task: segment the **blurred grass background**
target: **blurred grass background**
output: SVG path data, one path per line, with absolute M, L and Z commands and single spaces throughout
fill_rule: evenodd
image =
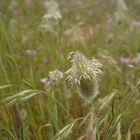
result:
M 49 72 L 53 70 L 58 69 L 65 72 L 70 66 L 66 56 L 72 51 L 80 51 L 90 58 L 94 57 L 103 62 L 103 75 L 100 81 L 100 93 L 94 102 L 95 110 L 97 117 L 92 120 L 93 129 L 91 134 L 98 140 L 140 140 L 140 123 L 139 119 L 140 113 L 139 109 L 140 105 L 140 101 L 139 96 L 140 90 L 139 86 L 135 87 L 140 79 L 140 56 L 138 57 L 140 50 L 140 1 L 136 0 L 125 0 L 127 10 L 120 14 L 118 9 L 117 5 L 118 1 L 112 0 L 73 0 L 69 1 L 63 0 L 56 1 L 62 14 L 62 18 L 51 33 L 39 28 L 42 18 L 46 13 L 45 0 L 1 0 L 0 3 L 0 98 L 1 102 L 0 123 L 0 139 L 5 140 L 83 140 L 87 139 L 89 123 L 89 119 L 90 107 L 85 105 L 85 101 L 78 96 L 76 88 L 69 85 L 65 79 L 61 83 L 53 87 L 49 92 L 45 90 L 44 85 L 39 80 L 48 76 Z M 134 88 L 135 92 L 125 101 L 116 115 L 114 120 L 109 129 L 109 123 L 112 117 L 112 109 L 117 108 L 123 100 Z M 15 97 L 14 95 L 22 93 L 27 94 L 22 97 Z M 10 103 L 3 99 L 14 96 Z M 129 59 L 128 64 L 121 60 L 125 58 Z M 118 123 L 117 119 L 122 116 Z M 107 132 L 108 137 L 104 138 Z M 116 12 L 119 14 L 116 18 Z M 92 140 L 93 138 L 88 139 Z

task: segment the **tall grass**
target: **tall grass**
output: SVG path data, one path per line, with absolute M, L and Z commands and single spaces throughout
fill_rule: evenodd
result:
M 137 0 L 132 1 L 128 0 L 120 0 L 116 1 L 110 0 L 86 0 L 56 1 L 53 6 L 48 8 L 48 3 L 43 0 L 27 0 L 23 1 L 15 0 L 2 0 L 0 3 L 0 110 L 0 139 L 3 140 L 140 140 L 140 113 L 139 109 L 140 105 L 140 42 L 139 38 L 140 34 L 139 3 Z M 90 100 L 83 98 L 78 94 L 80 91 L 75 84 L 73 87 L 67 80 L 65 72 L 72 66 L 67 59 L 69 52 L 78 52 L 82 52 L 90 61 L 94 57 L 97 61 L 103 65 L 102 74 L 98 82 L 99 88 L 98 95 Z M 84 85 L 80 88 L 86 91 Z M 65 74 L 59 77 L 60 72 Z M 52 12 L 56 12 L 54 18 Z M 50 77 L 50 72 L 54 73 Z M 53 72 L 57 70 L 58 74 Z M 87 85 L 87 82 L 82 84 Z

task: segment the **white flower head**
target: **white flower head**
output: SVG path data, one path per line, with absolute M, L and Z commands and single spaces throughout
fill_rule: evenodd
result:
M 59 5 L 54 1 L 49 1 L 51 2 L 45 2 L 45 6 L 47 11 L 45 15 L 44 15 L 40 24 L 39 27 L 45 30 L 46 31 L 48 31 L 53 32 L 55 27 L 56 26 L 57 26 L 60 19 L 62 19 L 61 13 L 59 9 Z
M 63 72 L 60 71 L 56 69 L 57 70 L 51 71 L 49 72 L 49 76 L 50 80 L 52 83 L 56 83 L 57 84 L 63 77 Z
M 84 55 L 79 52 L 73 52 L 69 55 L 68 59 L 70 59 L 72 64 L 72 66 L 66 73 L 68 81 L 73 85 L 77 85 L 79 89 L 81 94 L 86 97 L 92 97 L 98 94 L 98 79 L 99 77 L 102 73 L 102 64 L 97 60 L 93 58 L 92 60 L 87 59 Z

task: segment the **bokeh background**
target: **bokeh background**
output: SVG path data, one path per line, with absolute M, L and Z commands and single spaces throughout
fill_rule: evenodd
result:
M 140 95 L 139 97 L 140 90 L 139 86 L 140 78 L 140 0 L 58 0 L 54 1 L 42 0 L 0 0 L 0 101 L 0 139 L 3 140 L 97 140 L 140 140 Z M 65 72 L 69 69 L 71 64 L 67 59 L 68 53 L 78 51 L 85 55 L 89 59 L 95 58 L 101 62 L 103 66 L 103 74 L 99 82 L 99 95 L 93 101 L 95 112 L 93 119 L 90 118 L 91 107 L 87 105 L 85 99 L 80 97 L 76 86 L 71 86 L 65 78 Z M 57 84 L 50 85 L 51 78 L 50 73 L 55 70 L 60 70 L 64 75 L 61 79 Z M 115 114 L 112 113 L 117 110 Z

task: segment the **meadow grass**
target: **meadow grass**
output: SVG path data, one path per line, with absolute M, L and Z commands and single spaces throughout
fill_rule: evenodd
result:
M 139 15 L 140 9 L 140 4 L 138 0 L 115 0 L 73 0 L 69 1 L 61 0 L 50 2 L 43 0 L 27 0 L 23 1 L 17 0 L 1 0 L 0 3 L 0 111 L 0 140 L 139 140 L 140 138 L 140 56 L 140 19 Z M 89 90 L 94 92 L 94 87 L 85 86 L 90 81 L 81 81 L 83 75 L 83 71 L 87 73 L 87 66 L 79 67 L 81 63 L 91 65 L 95 66 L 92 62 L 95 58 L 102 66 L 102 73 L 98 83 L 98 95 L 90 99 L 82 98 L 78 92 L 81 92 L 77 86 L 85 93 Z M 84 84 L 80 87 L 76 82 L 72 87 L 67 77 L 67 72 L 71 65 L 77 66 L 74 70 L 82 77 L 79 81 Z M 75 63 L 70 63 L 67 59 L 69 52 L 78 52 L 84 55 L 83 61 L 75 59 Z M 75 71 L 71 71 L 70 75 L 75 76 Z M 90 85 L 92 85 L 93 79 L 92 78 Z

